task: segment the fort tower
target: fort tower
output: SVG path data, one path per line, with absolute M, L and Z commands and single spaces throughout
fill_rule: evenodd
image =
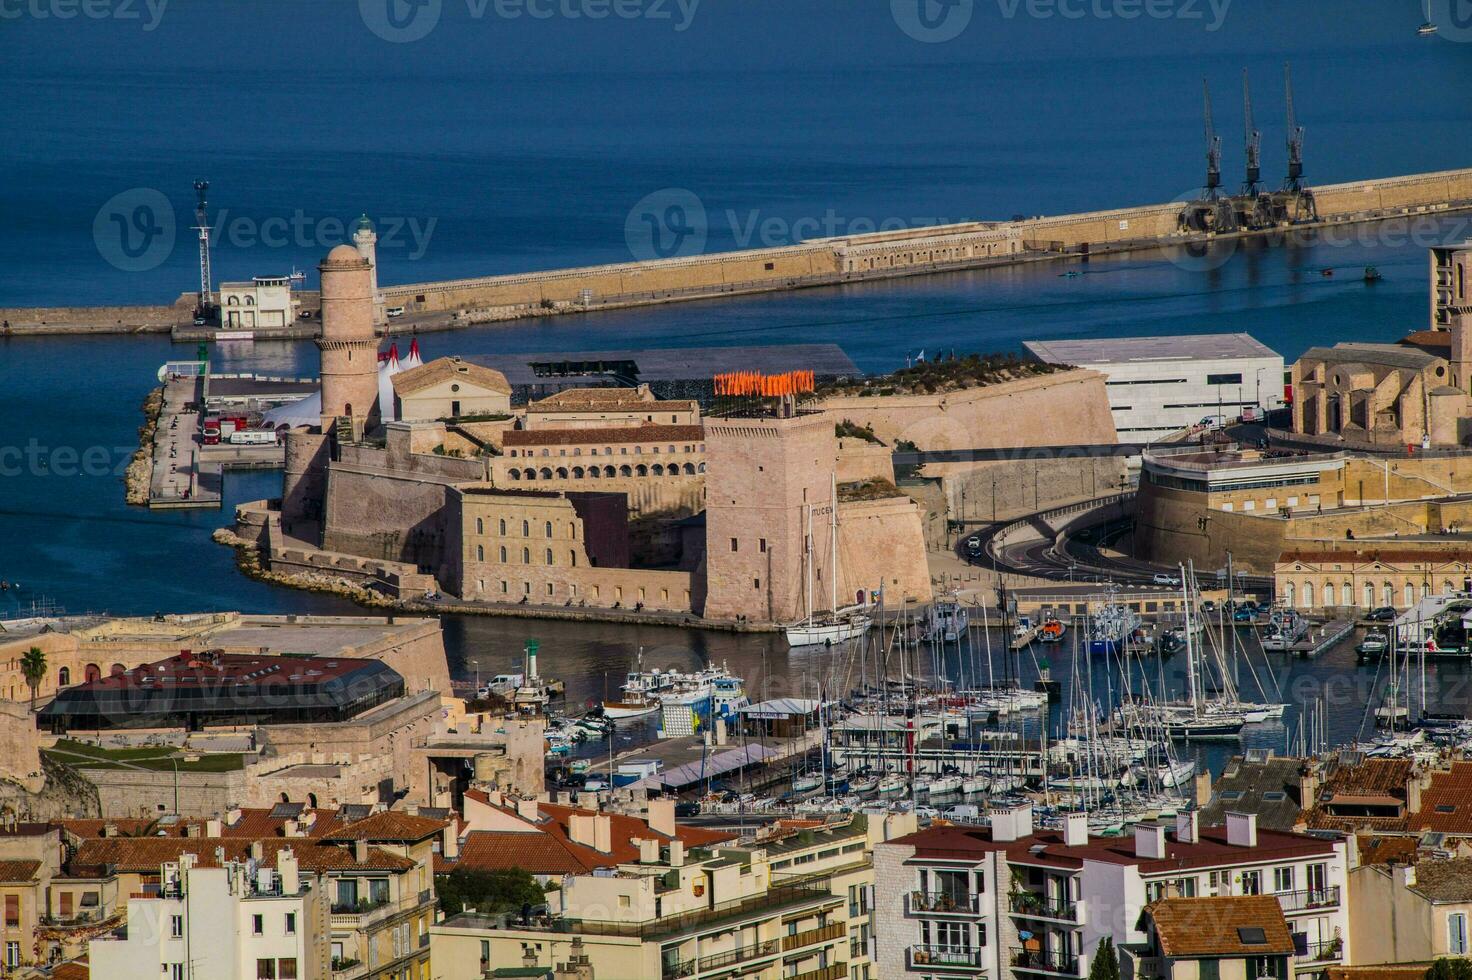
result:
M 372 266 L 353 246 L 344 244 L 334 248 L 320 265 L 321 287 L 322 333 L 318 343 L 321 352 L 322 432 L 331 432 L 348 441 L 358 440 L 377 420 L 378 372 L 378 340 L 374 330 Z

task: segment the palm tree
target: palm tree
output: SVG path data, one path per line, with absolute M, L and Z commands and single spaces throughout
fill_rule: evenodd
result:
M 37 646 L 32 646 L 22 657 L 20 663 L 22 673 L 31 691 L 31 711 L 35 710 L 34 705 L 37 690 L 46 673 L 47 667 L 47 661 L 45 653 Z

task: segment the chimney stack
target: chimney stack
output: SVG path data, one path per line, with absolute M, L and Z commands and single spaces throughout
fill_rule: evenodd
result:
M 211 818 L 206 821 L 205 827 L 206 831 L 205 836 L 212 839 L 217 839 L 223 836 L 222 831 L 222 821 L 218 818 Z
M 446 860 L 455 860 L 458 856 L 458 837 L 456 831 L 456 825 L 452 822 L 442 829 L 441 854 Z
M 1199 816 L 1196 810 L 1178 813 L 1176 823 L 1176 836 L 1178 841 L 1182 843 L 1199 843 Z
M 1164 859 L 1166 855 L 1166 845 L 1165 828 L 1157 824 L 1150 824 L 1142 823 L 1135 826 L 1135 853 L 1138 858 L 1154 860 Z
M 589 847 L 596 847 L 596 832 L 594 828 L 595 815 L 575 812 L 570 815 L 568 826 L 568 836 L 575 843 Z
M 1257 819 L 1256 814 L 1230 813 L 1226 814 L 1228 843 L 1233 846 L 1252 848 L 1257 847 Z
M 685 844 L 677 838 L 671 840 L 669 844 L 669 863 L 672 868 L 676 868 L 683 867 L 685 862 Z
M 518 814 L 521 818 L 530 822 L 535 823 L 539 820 L 540 816 L 539 804 L 537 800 L 533 798 L 519 798 L 516 802 L 516 809 Z
M 277 870 L 280 876 L 282 895 L 296 895 L 300 890 L 300 884 L 299 865 L 292 849 L 288 847 L 277 854 Z
M 1064 822 L 1064 844 L 1073 847 L 1086 845 L 1088 841 L 1088 818 L 1087 813 L 1067 813 Z
M 361 839 L 353 841 L 353 851 L 355 863 L 361 865 L 367 863 L 368 855 L 368 841 Z
M 656 839 L 635 839 L 634 842 L 639 848 L 641 864 L 658 864 L 660 856 L 660 842 Z
M 594 825 L 595 849 L 601 853 L 606 854 L 612 853 L 612 834 L 611 817 L 600 813 L 594 817 Z
M 988 815 L 993 842 L 1011 842 L 1030 836 L 1033 831 L 1033 819 L 1032 806 L 1028 805 L 992 809 Z
M 667 837 L 674 837 L 676 832 L 675 809 L 675 803 L 673 799 L 667 798 L 650 799 L 648 806 L 648 822 L 651 829 Z

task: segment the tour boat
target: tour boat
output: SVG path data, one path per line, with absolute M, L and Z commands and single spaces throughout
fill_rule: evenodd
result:
M 620 701 L 604 701 L 602 705 L 605 718 L 615 721 L 648 717 L 660 711 L 661 704 L 658 700 L 642 698 L 642 697 Z

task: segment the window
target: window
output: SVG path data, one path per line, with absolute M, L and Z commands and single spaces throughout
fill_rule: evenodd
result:
M 545 563 L 550 566 L 554 564 L 553 550 L 549 547 L 545 552 Z
M 477 544 L 476 551 L 476 560 L 479 562 L 484 562 L 484 547 Z
M 733 536 L 730 540 L 730 549 L 733 553 L 738 551 L 738 539 Z
M 1261 872 L 1254 870 L 1252 871 L 1244 871 L 1241 876 L 1241 894 L 1246 895 L 1257 895 L 1261 893 Z
M 484 522 L 482 518 L 476 518 L 477 534 L 482 536 L 484 533 Z
M 294 958 L 280 958 L 277 963 L 278 967 L 278 980 L 297 980 L 298 975 L 297 970 L 297 960 Z
M 174 915 L 170 917 L 170 934 L 171 938 L 181 938 L 183 935 L 183 916 L 179 915 Z
M 1467 918 L 1466 913 L 1450 913 L 1447 918 L 1448 940 L 1448 952 L 1452 955 L 1465 955 L 1468 951 L 1467 926 Z
M 292 935 L 296 934 L 296 912 L 288 912 L 285 916 L 285 934 Z
M 257 980 L 276 980 L 275 960 L 268 958 L 257 958 L 257 970 L 256 974 Z
M 260 936 L 264 934 L 264 926 L 263 922 L 264 918 L 262 914 L 256 914 L 252 916 L 252 935 L 256 936 Z
M 507 527 L 505 519 L 500 519 L 499 524 L 499 534 L 503 536 L 507 534 Z
M 764 553 L 767 551 L 767 543 L 765 538 L 759 538 L 759 552 Z
M 1241 373 L 1222 373 L 1218 374 L 1207 374 L 1207 385 L 1241 385 L 1243 382 L 1243 377 Z
M 7 967 L 11 969 L 17 968 L 20 964 L 20 946 L 19 942 L 13 941 L 7 941 L 5 945 L 5 962 Z
M 170 965 L 170 980 L 184 980 L 185 973 L 183 963 L 175 963 Z
M 1281 893 L 1294 891 L 1294 870 L 1292 866 L 1275 867 L 1273 872 L 1274 880 L 1274 892 Z
M 1204 958 L 1197 961 L 1199 969 L 1198 976 L 1198 980 L 1220 980 L 1220 960 L 1208 958 Z
M 550 538 L 553 536 L 553 527 L 552 522 L 548 521 L 545 524 L 545 537 Z

